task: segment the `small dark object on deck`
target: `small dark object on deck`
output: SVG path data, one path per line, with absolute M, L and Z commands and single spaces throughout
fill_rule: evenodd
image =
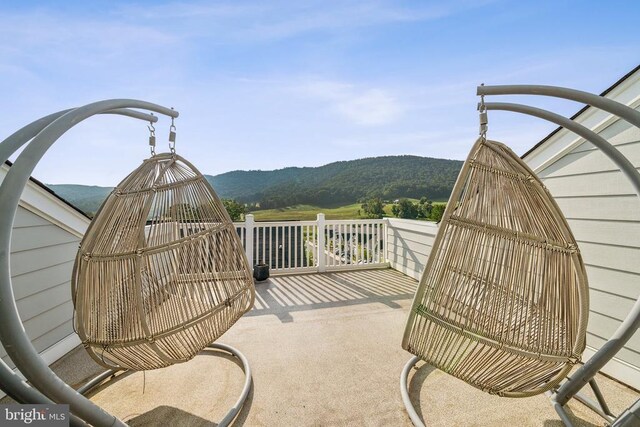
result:
M 254 266 L 253 273 L 253 277 L 259 282 L 266 280 L 269 278 L 269 266 L 266 264 L 261 263 Z

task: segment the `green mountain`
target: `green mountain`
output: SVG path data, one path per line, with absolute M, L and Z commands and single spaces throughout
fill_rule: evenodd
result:
M 393 199 L 403 197 L 419 198 L 425 196 L 437 200 L 448 198 L 463 162 L 459 161 L 413 156 L 385 156 L 347 161 L 334 162 L 320 167 L 290 168 L 272 171 L 236 171 L 208 178 L 221 197 L 233 198 L 246 203 L 260 203 L 261 208 L 275 208 L 301 204 L 309 204 L 321 206 L 333 206 L 372 197 L 380 197 L 384 199 Z
M 355 202 L 369 197 L 379 197 L 389 200 L 403 197 L 418 198 L 426 196 L 433 200 L 444 200 L 448 198 L 462 164 L 461 161 L 412 156 L 388 156 L 336 162 L 318 167 L 292 167 L 269 171 L 233 171 L 214 176 L 205 175 L 220 197 L 234 199 L 246 203 L 259 203 L 262 208 L 275 208 L 301 204 L 308 204 L 326 207 Z M 112 189 L 108 187 L 73 185 L 48 185 L 52 190 L 84 211 L 91 213 L 96 211 L 100 204 Z
M 78 208 L 91 216 L 96 212 L 99 207 L 113 189 L 113 187 L 90 186 L 70 184 L 63 184 L 57 185 L 47 184 L 47 186 L 55 192 L 59 196 L 71 203 Z
M 317 169 L 315 168 L 307 168 L 290 167 L 282 169 L 268 171 L 256 170 L 244 171 L 238 170 L 225 173 L 214 176 L 204 175 L 214 188 L 217 194 L 222 198 L 229 198 L 251 202 L 256 202 L 259 194 L 261 194 L 270 187 L 286 184 L 289 182 L 298 180 L 301 175 L 305 174 L 307 170 Z

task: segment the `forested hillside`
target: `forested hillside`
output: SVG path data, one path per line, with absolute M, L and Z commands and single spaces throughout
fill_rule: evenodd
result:
M 293 167 L 270 171 L 235 171 L 213 176 L 205 175 L 221 198 L 235 199 L 246 204 L 258 204 L 262 209 L 278 208 L 300 204 L 306 204 L 324 207 L 355 203 L 361 200 L 376 197 L 388 200 L 406 197 L 418 199 L 425 196 L 432 200 L 446 200 L 449 195 L 462 164 L 460 161 L 411 156 L 386 156 L 336 162 L 318 167 Z M 87 213 L 94 213 L 112 188 L 76 185 L 49 185 L 55 192 Z
M 212 185 L 219 196 L 223 198 L 231 198 L 239 200 L 255 202 L 257 196 L 270 187 L 279 185 L 294 181 L 314 168 L 308 168 L 291 167 L 283 169 L 265 171 L 259 170 L 254 170 L 246 171 L 238 170 L 225 173 L 214 176 L 204 175 Z
M 365 198 L 376 197 L 391 199 L 404 197 L 417 198 L 427 196 L 433 200 L 447 199 L 463 162 L 459 161 L 412 156 L 386 156 L 337 162 L 314 168 L 289 168 L 273 171 L 231 172 L 213 177 L 208 177 L 221 196 L 235 198 L 246 203 L 259 203 L 262 208 L 272 208 L 303 204 L 311 204 L 321 206 L 328 206 L 354 202 Z
M 59 196 L 73 204 L 73 205 L 91 216 L 96 212 L 99 207 L 113 189 L 113 187 L 90 186 L 70 184 L 52 185 L 46 185 L 55 192 Z

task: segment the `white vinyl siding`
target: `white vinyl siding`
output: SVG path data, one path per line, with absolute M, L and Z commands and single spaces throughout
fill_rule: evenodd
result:
M 608 339 L 628 313 L 640 294 L 640 203 L 628 180 L 607 157 L 586 141 L 538 173 L 542 180 L 561 207 L 576 238 L 586 265 L 590 286 L 590 310 L 587 345 L 597 349 Z M 640 132 L 624 121 L 618 120 L 600 132 L 603 137 L 615 145 L 636 167 L 640 166 Z M 616 358 L 640 368 L 640 335 L 635 335 Z
M 566 217 L 580 248 L 586 267 L 590 290 L 590 312 L 587 336 L 587 358 L 610 337 L 630 311 L 640 294 L 640 202 L 629 181 L 607 157 L 590 143 L 579 139 L 574 135 L 563 130 L 554 135 L 524 159 L 536 172 L 555 199 Z M 617 147 L 636 167 L 640 168 L 640 130 L 623 120 L 616 119 L 601 111 L 590 108 L 574 120 L 588 126 Z M 636 334 L 603 370 L 619 380 L 635 387 L 640 387 L 640 334 Z M 624 93 L 613 91 L 608 95 L 638 108 L 640 93 L 640 73 L 635 74 L 624 85 Z
M 433 244 L 438 227 L 435 223 L 431 222 L 390 218 L 388 220 L 386 243 L 386 257 L 391 267 L 415 279 L 419 280 L 424 269 Z
M 42 352 L 73 333 L 72 322 L 73 309 L 71 299 L 70 282 L 74 258 L 80 241 L 79 237 L 44 219 L 22 207 L 19 206 L 12 234 L 11 257 L 11 270 L 13 287 L 17 306 L 26 331 L 37 351 Z M 0 355 L 5 362 L 14 367 L 1 346 Z

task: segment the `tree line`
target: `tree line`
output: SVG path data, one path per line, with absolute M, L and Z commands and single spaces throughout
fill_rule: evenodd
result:
M 392 213 L 395 217 L 407 219 L 421 219 L 439 222 L 443 215 L 446 208 L 446 204 L 440 203 L 435 204 L 426 197 L 423 196 L 416 202 L 403 198 L 393 203 L 391 209 Z M 382 218 L 385 214 L 384 208 L 385 204 L 381 198 L 375 197 L 364 201 L 361 206 L 364 218 Z
M 420 219 L 440 222 L 447 204 L 441 203 L 434 203 L 426 197 L 422 196 L 417 203 L 405 198 L 395 201 L 391 208 L 391 212 L 395 217 L 407 219 Z M 385 202 L 378 197 L 362 200 L 361 208 L 358 212 L 359 216 L 371 219 L 383 218 L 385 215 Z M 249 210 L 246 205 L 231 199 L 222 199 L 223 204 L 229 215 L 233 221 L 242 221 Z

